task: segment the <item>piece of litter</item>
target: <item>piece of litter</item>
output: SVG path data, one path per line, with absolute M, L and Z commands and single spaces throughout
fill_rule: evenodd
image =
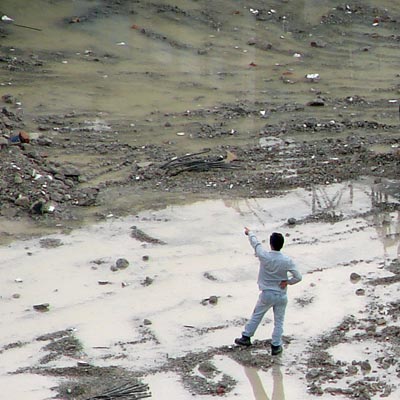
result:
M 116 44 L 119 46 L 124 46 L 127 44 L 124 42 L 120 42 Z
M 7 22 L 13 22 L 14 20 L 6 15 L 3 15 L 1 18 L 2 21 Z
M 176 135 L 179 136 L 184 136 L 185 134 L 185 132 L 177 132 Z
M 317 73 L 309 73 L 311 74 L 307 74 L 306 77 L 307 79 L 315 81 L 315 80 L 319 80 L 320 79 L 320 75 Z

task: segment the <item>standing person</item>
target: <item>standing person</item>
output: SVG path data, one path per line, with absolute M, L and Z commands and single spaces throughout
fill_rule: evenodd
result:
M 234 343 L 244 346 L 251 346 L 250 338 L 252 337 L 266 312 L 272 307 L 274 315 L 274 327 L 272 335 L 271 348 L 271 355 L 277 355 L 283 351 L 282 344 L 282 338 L 285 313 L 287 302 L 287 286 L 296 284 L 301 281 L 302 277 L 293 261 L 287 256 L 281 253 L 284 242 L 283 234 L 274 232 L 270 237 L 270 245 L 271 251 L 264 249 L 255 235 L 250 229 L 246 227 L 244 232 L 248 237 L 251 245 L 255 251 L 255 256 L 260 260 L 258 279 L 257 283 L 261 292 L 250 320 L 246 323 L 241 338 L 236 338 Z

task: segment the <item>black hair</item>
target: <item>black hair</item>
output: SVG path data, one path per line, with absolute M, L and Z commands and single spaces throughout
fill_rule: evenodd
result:
M 270 239 L 270 244 L 273 249 L 277 251 L 280 251 L 284 244 L 284 238 L 282 234 L 280 233 L 275 232 L 271 234 Z

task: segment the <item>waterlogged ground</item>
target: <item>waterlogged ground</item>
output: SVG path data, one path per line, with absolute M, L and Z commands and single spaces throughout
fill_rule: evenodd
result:
M 397 314 L 392 312 L 398 301 L 398 274 L 389 271 L 399 256 L 399 212 L 376 213 L 375 187 L 367 182 L 347 184 L 318 188 L 313 192 L 297 190 L 277 198 L 234 201 L 204 201 L 181 207 L 175 206 L 122 219 L 110 217 L 109 221 L 64 235 L 56 235 L 14 243 L 2 249 L 2 314 L 1 318 L 2 348 L 1 386 L 9 398 L 42 399 L 54 396 L 54 388 L 61 384 L 64 398 L 86 398 L 114 385 L 124 373 L 148 384 L 155 399 L 163 396 L 190 399 L 193 394 L 205 399 L 220 391 L 228 398 L 259 399 L 273 398 L 278 399 L 330 398 L 333 392 L 338 398 L 356 395 L 355 382 L 374 399 L 385 393 L 389 399 L 397 399 L 399 394 L 397 335 L 391 337 L 390 330 L 398 330 Z M 268 232 L 278 230 L 286 235 L 286 252 L 296 260 L 304 276 L 302 284 L 291 287 L 285 334 L 285 351 L 281 357 L 271 358 L 267 349 L 273 323 L 269 314 L 256 334 L 254 348 L 242 350 L 232 346 L 233 339 L 239 335 L 257 297 L 257 264 L 243 231 L 245 225 L 252 227 L 261 238 L 267 238 Z M 130 262 L 126 268 L 113 270 L 120 257 Z M 331 221 L 327 223 L 312 217 L 322 213 L 333 216 Z M 47 312 L 36 311 L 33 305 L 48 304 Z M 288 218 L 296 218 L 296 225 L 287 225 Z M 394 200 L 389 196 L 379 205 L 388 204 Z M 363 370 L 363 363 L 370 365 L 370 370 Z
M 400 5 L 390 1 L 364 1 L 345 3 L 338 1 L 213 1 L 46 1 L 2 0 L 0 9 L 13 23 L 0 21 L 0 240 L 1 246 L 0 384 L 5 397 L 32 400 L 48 398 L 86 399 L 128 382 L 148 385 L 153 398 L 210 398 L 216 395 L 239 399 L 287 399 L 322 398 L 397 399 L 399 395 L 399 286 L 399 124 L 398 25 Z M 268 355 L 271 315 L 257 332 L 253 348 L 244 351 L 232 346 L 257 298 L 255 259 L 243 234 L 245 224 L 266 238 L 272 229 L 286 233 L 286 252 L 296 259 L 305 279 L 291 290 L 283 356 L 274 360 Z M 9 138 L 23 130 L 28 133 L 31 143 L 11 144 Z M 128 268 L 114 270 L 120 257 L 130 262 Z

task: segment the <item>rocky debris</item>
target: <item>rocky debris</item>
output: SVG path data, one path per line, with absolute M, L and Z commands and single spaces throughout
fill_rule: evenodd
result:
M 361 276 L 357 273 L 353 272 L 354 273 L 351 273 L 350 277 L 350 281 L 353 283 L 357 283 L 361 280 Z
M 133 187 L 135 191 L 170 193 L 179 192 L 205 195 L 226 194 L 242 197 L 272 195 L 274 191 L 337 182 L 364 176 L 395 178 L 399 176 L 399 157 L 395 150 L 400 145 L 398 137 L 382 135 L 378 131 L 395 132 L 400 126 L 367 121 L 345 119 L 324 121 L 314 118 L 297 118 L 284 123 L 266 124 L 259 133 L 260 141 L 258 145 L 233 146 L 229 143 L 182 156 L 173 152 L 169 146 L 150 145 L 133 147 L 116 141 L 106 123 L 97 123 L 102 138 L 89 122 L 81 123 L 82 115 L 74 114 L 66 116 L 41 117 L 40 123 L 44 130 L 38 135 L 30 135 L 30 142 L 2 146 L 0 183 L 3 189 L 0 194 L 0 211 L 2 215 L 12 218 L 28 215 L 35 219 L 76 220 L 75 209 L 81 207 L 94 208 L 99 205 L 99 197 L 105 192 L 116 190 L 122 185 Z M 250 116 L 260 118 L 260 109 L 270 113 L 285 113 L 293 109 L 302 110 L 296 105 L 273 106 L 267 103 L 246 103 L 220 105 L 211 110 L 199 109 L 184 115 L 168 114 L 165 118 L 177 117 L 187 119 L 189 124 L 198 119 L 211 116 L 222 123 Z M 71 154 L 80 154 L 82 158 L 95 156 L 99 163 L 61 163 L 56 160 L 60 152 Z M 353 97 L 329 102 L 342 102 L 349 105 L 364 104 L 360 98 Z M 369 148 L 375 145 L 383 145 L 394 149 L 386 153 L 375 153 Z M 310 133 L 310 139 L 306 141 L 296 140 L 296 133 Z M 219 128 L 210 125 L 207 136 L 210 141 Z M 336 137 L 337 132 L 355 131 L 351 135 Z M 108 175 L 117 171 L 121 178 L 109 180 Z M 313 134 L 323 132 L 332 136 L 328 138 L 320 138 Z M 9 119 L 17 120 L 16 114 L 8 112 Z M 342 167 L 350 163 L 354 166 L 350 169 Z M 363 130 L 362 135 L 355 132 Z M 365 102 L 368 107 L 373 104 Z
M 217 278 L 210 273 L 209 272 L 205 272 L 204 275 L 205 278 L 211 281 L 217 281 Z
M 131 237 L 142 242 L 154 244 L 166 244 L 165 242 L 159 239 L 150 236 L 135 226 L 131 226 Z
M 343 320 L 343 322 L 329 333 L 322 336 L 310 345 L 306 376 L 310 393 L 321 396 L 325 393 L 344 395 L 349 398 L 371 399 L 375 394 L 384 397 L 391 393 L 393 388 L 389 379 L 381 378 L 387 373 L 389 366 L 399 369 L 398 354 L 398 348 L 400 329 L 396 326 L 386 326 L 390 319 L 394 321 L 398 318 L 392 310 L 398 309 L 398 302 L 387 304 L 376 304 L 372 301 L 364 312 L 365 318 L 357 319 L 351 316 Z M 371 362 L 368 358 L 361 360 L 354 360 L 350 363 L 340 360 L 334 360 L 329 353 L 329 349 L 340 343 L 362 343 L 368 340 L 375 340 L 381 343 L 383 337 L 386 342 L 384 356 L 373 359 L 376 364 L 373 369 Z M 334 384 L 340 381 L 338 387 Z M 380 331 L 379 326 L 385 327 Z M 347 384 L 343 384 L 343 377 Z M 383 376 L 380 372 L 386 372 Z
M 373 280 L 369 282 L 369 284 L 376 285 L 389 285 L 395 283 L 400 282 L 400 274 L 395 274 L 397 275 L 386 277 L 378 278 Z
M 50 304 L 48 303 L 40 303 L 42 304 L 37 304 L 33 305 L 33 309 L 40 312 L 45 312 L 49 311 Z
M 214 296 L 214 295 L 202 300 L 201 303 L 203 305 L 209 305 L 207 304 L 216 305 L 218 302 L 218 296 Z
M 126 269 L 129 265 L 129 261 L 127 259 L 123 258 L 118 258 L 116 262 L 116 268 L 119 269 Z
M 154 281 L 154 279 L 147 276 L 143 282 L 142 283 L 141 282 L 142 286 L 147 286 L 151 285 Z
M 312 107 L 316 107 L 325 106 L 325 100 L 324 100 L 320 98 L 315 98 L 317 99 L 312 100 L 307 103 L 308 106 Z
M 43 238 L 45 239 L 40 239 L 39 243 L 42 248 L 54 248 L 62 246 L 63 244 L 61 240 L 62 239 L 50 238 Z

